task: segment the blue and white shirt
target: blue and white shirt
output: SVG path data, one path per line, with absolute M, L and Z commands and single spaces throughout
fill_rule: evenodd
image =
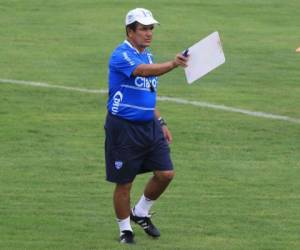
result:
M 157 88 L 158 78 L 155 76 L 141 77 L 143 76 L 133 76 L 132 74 L 138 65 L 143 64 L 153 64 L 153 55 L 146 49 L 142 52 L 140 52 L 136 49 L 126 40 L 114 50 L 109 61 L 109 96 L 107 104 L 107 108 L 110 113 L 124 119 L 132 121 L 148 121 L 154 119 L 154 112 L 156 104 L 156 92 L 157 91 L 151 92 L 150 87 L 150 83 L 155 89 Z

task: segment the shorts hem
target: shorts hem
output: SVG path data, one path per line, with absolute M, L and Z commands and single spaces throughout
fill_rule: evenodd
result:
M 131 183 L 135 180 L 134 179 L 132 180 L 121 180 L 123 181 L 114 180 L 106 178 L 106 181 L 111 183 L 120 184 L 126 184 Z

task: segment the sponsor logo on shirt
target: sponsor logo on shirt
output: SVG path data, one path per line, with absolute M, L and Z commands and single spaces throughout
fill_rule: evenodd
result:
M 145 88 L 149 89 L 150 87 L 150 83 L 155 89 L 157 85 L 157 77 L 136 77 L 135 80 L 134 84 L 138 87 L 141 88 Z
M 119 91 L 117 91 L 113 97 L 112 112 L 112 114 L 114 114 L 118 113 L 118 111 L 120 104 L 121 103 L 123 98 L 123 94 Z

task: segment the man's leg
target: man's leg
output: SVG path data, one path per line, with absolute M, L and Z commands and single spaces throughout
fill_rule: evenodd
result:
M 116 185 L 113 198 L 115 211 L 120 231 L 120 242 L 125 243 L 134 243 L 132 229 L 130 223 L 130 192 L 132 184 L 133 183 L 129 183 L 125 184 L 116 184 Z
M 176 173 L 172 170 L 167 170 L 169 171 L 154 171 L 154 175 L 151 178 L 147 184 L 145 188 L 144 193 L 137 204 L 136 205 L 134 210 L 135 214 L 136 215 L 140 217 L 144 217 L 148 215 L 149 211 L 155 200 L 157 200 L 159 197 L 165 190 L 173 178 L 175 174 Z
M 144 192 L 144 196 L 153 201 L 159 198 L 159 197 L 165 190 L 174 177 L 175 173 L 173 170 L 168 170 L 170 171 L 154 171 L 154 175 L 153 176 L 149 181 L 145 188 Z
M 154 175 L 149 181 L 145 188 L 144 193 L 136 205 L 133 209 L 131 215 L 131 219 L 142 227 L 146 233 L 153 237 L 160 237 L 160 232 L 152 223 L 149 216 L 149 212 L 155 200 L 159 198 L 159 197 L 164 191 L 167 187 L 173 178 L 175 173 L 172 169 L 167 171 L 154 171 Z
M 114 206 L 116 215 L 118 219 L 124 219 L 128 217 L 130 213 L 130 192 L 132 184 L 133 183 L 128 183 L 126 184 L 116 184 L 113 200 L 114 200 Z

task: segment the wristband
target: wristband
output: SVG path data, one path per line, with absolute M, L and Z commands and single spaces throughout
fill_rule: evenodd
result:
M 167 124 L 163 118 L 161 117 L 159 117 L 158 120 L 160 124 L 161 128 L 163 126 L 167 126 Z

